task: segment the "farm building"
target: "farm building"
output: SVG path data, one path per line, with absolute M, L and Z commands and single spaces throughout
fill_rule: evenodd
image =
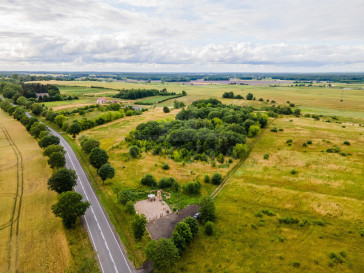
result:
M 103 104 L 107 101 L 103 98 L 98 98 L 96 102 L 99 104 Z

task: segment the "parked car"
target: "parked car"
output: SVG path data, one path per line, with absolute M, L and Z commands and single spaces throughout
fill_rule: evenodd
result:
M 193 216 L 195 219 L 198 219 L 200 214 L 199 212 L 197 213 Z

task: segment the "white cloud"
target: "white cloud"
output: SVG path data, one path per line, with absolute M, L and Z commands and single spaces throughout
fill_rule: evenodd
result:
M 33 69 L 37 68 L 62 70 L 66 69 L 77 70 L 92 69 L 105 71 L 109 69 L 115 70 L 152 71 L 196 71 L 202 69 L 213 71 L 231 70 L 233 68 L 238 71 L 277 71 L 283 69 L 296 71 L 348 70 L 362 71 L 364 60 L 364 7 L 359 0 L 336 1 L 320 0 L 293 1 L 285 0 L 270 1 L 266 0 L 254 1 L 229 0 L 225 1 L 191 0 L 182 1 L 150 0 L 119 1 L 115 0 L 46 0 L 13 0 L 0 3 L 0 69 Z

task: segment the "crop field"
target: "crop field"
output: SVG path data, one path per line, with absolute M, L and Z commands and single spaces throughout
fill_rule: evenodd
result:
M 283 118 L 275 121 L 271 126 L 284 129 L 276 133 L 266 130 L 246 162 L 236 173 L 216 198 L 217 218 L 215 236 L 209 237 L 201 233 L 184 254 L 177 265 L 174 272 L 362 272 L 364 268 L 364 261 L 361 256 L 364 251 L 363 237 L 358 233 L 364 226 L 364 186 L 362 182 L 364 178 L 363 160 L 364 154 L 364 129 L 356 124 L 347 124 L 344 129 L 342 125 L 302 118 Z M 285 217 L 297 218 L 300 223 L 292 224 L 280 223 L 278 219 Z M 325 152 L 336 145 L 347 155 Z M 334 259 L 332 254 L 341 255 L 340 261 Z M 274 216 L 269 216 L 261 210 L 273 212 Z M 293 140 L 291 146 L 286 143 L 289 139 Z M 311 139 L 312 144 L 302 145 Z M 263 158 L 264 154 L 270 154 L 268 159 Z M 350 145 L 344 145 L 343 141 L 349 141 Z M 298 173 L 292 174 L 293 168 Z
M 61 93 L 63 94 L 75 96 L 80 96 L 84 95 L 93 96 L 111 96 L 119 92 L 116 90 L 101 88 L 95 88 L 79 86 L 64 86 L 60 85 L 62 86 L 58 86 Z
M 56 200 L 56 194 L 47 190 L 47 181 L 51 172 L 41 151 L 34 139 L 29 135 L 21 124 L 9 117 L 1 110 L 0 115 L 0 143 L 1 147 L 0 160 L 1 171 L 0 184 L 0 272 L 64 272 L 72 260 L 65 233 L 61 223 L 51 212 L 50 207 Z

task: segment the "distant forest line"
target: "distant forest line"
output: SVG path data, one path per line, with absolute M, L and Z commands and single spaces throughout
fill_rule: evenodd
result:
M 70 81 L 77 80 L 93 81 L 104 80 L 109 80 L 113 81 L 118 80 L 156 81 L 171 82 L 188 82 L 197 80 L 214 81 L 227 81 L 232 78 L 243 80 L 262 80 L 266 79 L 298 81 L 310 82 L 315 81 L 323 81 L 345 83 L 364 83 L 364 73 L 143 73 L 121 72 L 47 72 L 43 71 L 35 72 L 20 71 L 8 72 L 4 71 L 0 73 L 0 79 L 10 79 L 17 80 L 21 82 L 33 81 L 50 80 Z

